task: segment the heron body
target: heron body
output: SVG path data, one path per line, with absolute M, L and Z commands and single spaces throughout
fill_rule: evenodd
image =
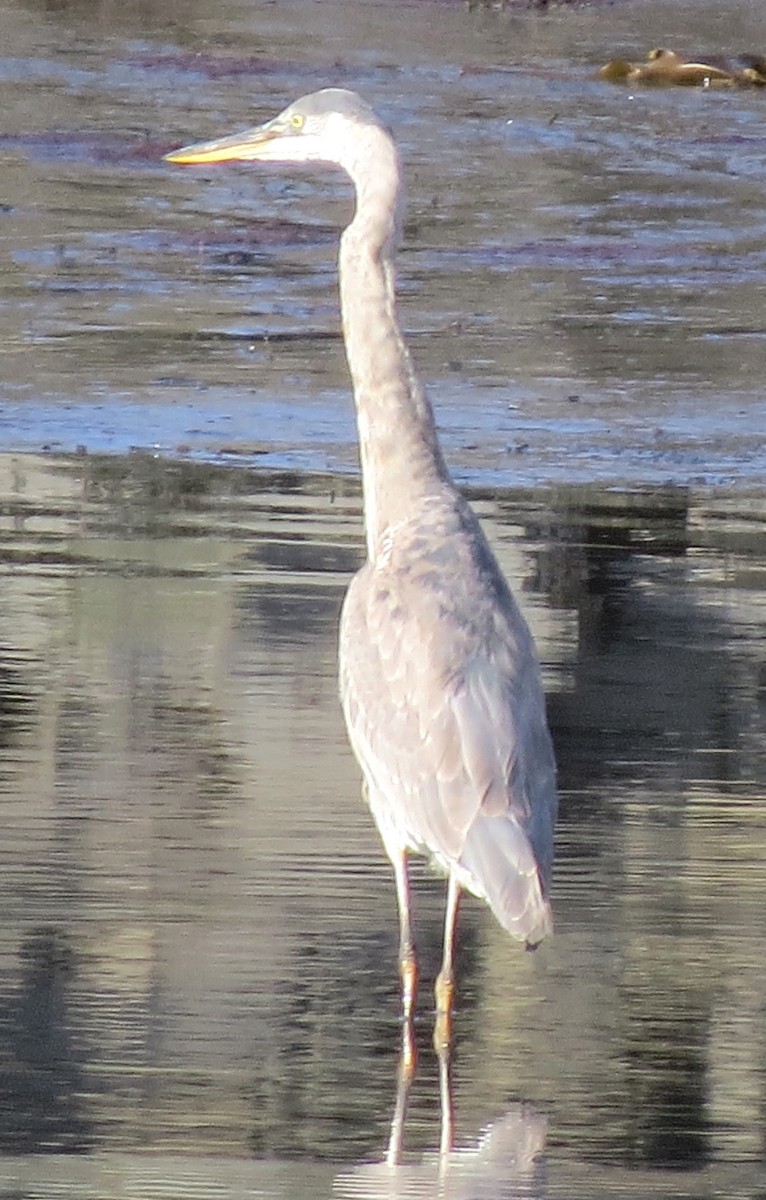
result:
M 351 740 L 365 776 L 370 804 L 392 862 L 408 850 L 431 855 L 449 876 L 488 902 L 501 924 L 517 937 L 535 945 L 550 929 L 548 886 L 552 849 L 550 803 L 554 787 L 554 771 L 533 641 L 471 509 L 449 484 L 437 484 L 430 496 L 413 506 L 413 515 L 393 529 L 350 585 L 342 616 L 340 652 L 341 694 Z
M 356 214 L 341 238 L 339 272 L 344 339 L 354 390 L 362 471 L 367 560 L 348 588 L 340 624 L 340 691 L 349 737 L 365 779 L 367 797 L 396 876 L 405 1016 L 411 1017 L 417 980 L 406 861 L 410 851 L 429 855 L 449 877 L 444 959 L 437 986 L 437 1008 L 450 1010 L 454 988 L 453 953 L 459 896 L 463 888 L 486 900 L 500 923 L 515 937 L 533 946 L 551 930 L 550 885 L 556 805 L 555 765 L 533 637 L 472 510 L 450 479 L 439 445 L 431 406 L 417 377 L 397 319 L 394 260 L 402 195 L 401 169 L 394 141 L 367 104 L 352 92 L 328 88 L 295 102 L 274 120 L 241 134 L 185 148 L 167 156 L 174 162 L 215 162 L 233 159 L 333 163 L 346 170 L 356 188 Z

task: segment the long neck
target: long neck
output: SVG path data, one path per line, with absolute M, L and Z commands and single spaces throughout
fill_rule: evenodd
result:
M 394 256 L 401 185 L 398 160 L 394 144 L 383 130 L 372 127 L 350 173 L 357 187 L 356 215 L 341 239 L 340 258 L 341 308 L 347 355 L 353 383 L 360 447 L 368 556 L 374 560 L 386 530 L 412 514 L 414 505 L 443 486 L 448 476 L 437 438 L 432 409 L 415 374 L 414 367 L 399 326 L 395 294 Z

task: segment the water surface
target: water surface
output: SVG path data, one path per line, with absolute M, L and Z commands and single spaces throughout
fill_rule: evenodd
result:
M 165 5 L 26 2 L 0 12 L 2 129 L 0 461 L 0 1197 L 267 1196 L 759 1196 L 764 1194 L 765 689 L 764 94 L 619 90 L 592 79 L 599 62 L 666 44 L 732 52 L 757 49 L 764 35 L 760 3 L 630 3 L 533 13 L 448 3 L 308 2 Z M 393 888 L 346 743 L 335 692 L 336 628 L 341 596 L 362 552 L 354 425 L 338 321 L 334 254 L 351 199 L 342 179 L 269 169 L 180 170 L 160 162 L 171 146 L 268 117 L 297 95 L 330 83 L 357 88 L 375 103 L 401 142 L 410 195 L 401 268 L 404 319 L 419 367 L 430 382 L 449 461 L 472 497 L 539 638 L 561 775 L 562 814 L 555 882 L 556 936 L 534 956 L 518 951 L 479 904 L 467 903 L 461 924 L 454 1099 L 459 1156 L 438 1181 L 439 1081 L 431 1044 L 430 991 L 440 949 L 443 885 L 424 870 L 416 874 L 417 926 L 424 967 L 417 1030 L 420 1052 L 399 1172 L 380 1168 L 394 1108 L 399 1037 Z
M 335 694 L 336 618 L 346 579 L 361 556 L 359 498 L 353 480 L 161 461 L 147 456 L 63 459 L 5 455 L 0 461 L 3 524 L 0 608 L 3 822 L 0 951 L 0 1176 L 7 1195 L 74 1194 L 122 1195 L 166 1178 L 216 1179 L 213 1194 L 324 1195 L 337 1174 L 346 1189 L 383 1186 L 356 1166 L 383 1156 L 393 1109 L 399 1036 L 394 891 L 347 747 Z M 508 1196 L 509 1160 L 526 1162 L 525 1182 L 541 1195 L 688 1194 L 710 1194 L 727 1179 L 727 1195 L 754 1195 L 762 1182 L 764 1079 L 764 704 L 766 536 L 762 498 L 671 489 L 624 494 L 574 487 L 547 491 L 473 493 L 476 505 L 539 638 L 561 771 L 562 813 L 555 881 L 556 936 L 535 955 L 518 950 L 478 902 L 467 902 L 461 926 L 454 1096 L 458 1142 L 469 1152 L 455 1178 L 481 1195 Z M 439 1117 L 437 1070 L 430 1048 L 430 990 L 439 957 L 443 884 L 422 870 L 416 874 L 417 927 L 424 964 L 417 1032 L 421 1053 L 406 1130 L 407 1170 L 395 1186 L 433 1188 Z
M 160 162 L 164 150 L 272 116 L 297 95 L 331 84 L 356 88 L 375 104 L 400 141 L 410 190 L 401 273 L 404 317 L 419 367 L 431 384 L 447 446 L 461 479 L 522 484 L 601 480 L 616 484 L 762 484 L 766 471 L 763 386 L 766 237 L 762 90 L 722 93 L 691 89 L 627 90 L 593 79 L 596 66 L 617 54 L 640 57 L 657 44 L 710 53 L 756 50 L 765 37 L 760 3 L 636 3 L 562 8 L 543 14 L 423 0 L 414 3 L 227 0 L 215 10 L 189 2 L 171 16 L 163 4 L 10 4 L 0 18 L 9 56 L 0 60 L 0 96 L 5 114 L 2 229 L 8 265 L 0 286 L 0 336 L 5 347 L 0 432 L 4 446 L 121 452 L 135 446 L 208 459 L 234 454 L 270 467 L 355 471 L 355 439 L 337 311 L 335 265 L 337 234 L 350 212 L 349 188 L 336 174 L 270 166 L 181 169 Z

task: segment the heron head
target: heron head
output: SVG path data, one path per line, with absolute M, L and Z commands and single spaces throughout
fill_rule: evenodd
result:
M 310 162 L 327 162 L 345 165 L 360 128 L 366 126 L 382 127 L 371 107 L 355 93 L 344 89 L 328 88 L 298 99 L 272 120 L 235 134 L 183 147 L 166 155 L 165 160 L 174 163 L 187 164 L 238 161 Z

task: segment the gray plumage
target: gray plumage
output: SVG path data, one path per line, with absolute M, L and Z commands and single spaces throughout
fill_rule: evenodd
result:
M 450 1008 L 453 985 L 452 952 L 460 888 L 485 899 L 499 921 L 513 936 L 534 945 L 552 928 L 549 895 L 556 804 L 555 766 L 533 638 L 471 508 L 452 483 L 440 451 L 431 408 L 417 377 L 398 325 L 393 264 L 401 199 L 401 172 L 394 142 L 368 105 L 351 92 L 331 88 L 297 101 L 266 126 L 174 153 L 173 162 L 220 161 L 227 159 L 329 162 L 343 167 L 356 186 L 356 213 L 340 240 L 340 282 L 343 328 L 356 405 L 363 482 L 367 561 L 349 586 L 340 626 L 340 692 L 350 739 L 364 775 L 369 803 L 396 873 L 406 1014 L 410 1015 L 417 976 L 410 924 L 406 858 L 409 850 L 430 855 L 451 879 L 439 1008 Z
M 554 768 L 532 638 L 470 508 L 448 484 L 414 507 L 412 517 L 398 526 L 377 556 L 363 567 L 350 585 L 341 620 L 340 666 L 341 694 L 350 737 L 367 782 L 369 802 L 391 856 L 406 848 L 430 855 L 463 886 L 488 901 L 500 923 L 517 937 L 536 944 L 550 930 L 549 880 L 552 857 L 552 815 L 555 802 Z

